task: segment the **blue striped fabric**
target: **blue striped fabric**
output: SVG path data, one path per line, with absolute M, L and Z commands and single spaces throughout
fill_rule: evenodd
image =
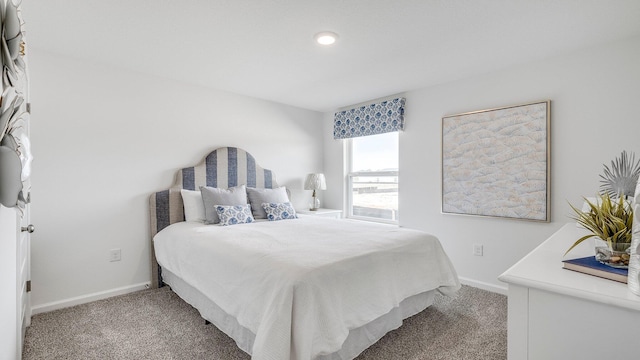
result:
M 271 170 L 264 169 L 264 178 L 265 182 L 264 184 L 264 188 L 274 188 L 273 180 L 273 176 Z
M 207 155 L 205 159 L 206 173 L 206 186 L 217 187 L 217 151 L 214 151 Z
M 228 176 L 227 174 L 228 182 L 228 187 L 233 187 L 238 185 L 238 155 L 237 148 L 228 148 Z
M 257 177 L 256 170 L 256 166 L 255 159 L 251 155 L 247 153 L 247 184 L 246 182 L 247 187 L 256 187 L 256 175 Z
M 183 168 L 182 171 L 182 176 L 183 188 L 187 190 L 195 190 L 195 178 L 194 167 L 189 167 L 191 168 Z
M 156 231 L 159 231 L 170 225 L 169 208 L 169 189 L 164 191 L 158 192 L 155 194 L 156 206 L 156 221 L 157 219 Z

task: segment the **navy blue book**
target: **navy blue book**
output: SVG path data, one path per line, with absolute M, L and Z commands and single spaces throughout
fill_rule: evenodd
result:
M 603 264 L 596 260 L 594 256 L 587 257 L 567 260 L 563 260 L 563 268 L 579 272 L 612 280 L 624 283 L 627 283 L 628 269 L 614 268 Z

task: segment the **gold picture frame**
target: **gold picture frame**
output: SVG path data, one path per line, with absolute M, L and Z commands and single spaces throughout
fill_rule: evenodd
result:
M 442 123 L 442 213 L 550 222 L 550 118 L 551 100 L 443 116 Z

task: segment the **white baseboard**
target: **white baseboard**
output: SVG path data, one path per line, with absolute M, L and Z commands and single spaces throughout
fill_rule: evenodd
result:
M 150 282 L 143 283 L 117 288 L 67 299 L 33 306 L 31 309 L 32 315 L 34 315 L 60 309 L 73 306 L 91 302 L 138 291 L 148 289 L 150 285 Z
M 508 288 L 505 286 L 500 286 L 493 284 L 475 280 L 462 277 L 459 277 L 459 279 L 462 284 L 488 291 L 504 295 L 508 295 Z

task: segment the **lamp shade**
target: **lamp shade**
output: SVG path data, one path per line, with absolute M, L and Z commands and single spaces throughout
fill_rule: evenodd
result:
M 325 190 L 326 188 L 325 176 L 321 173 L 312 173 L 307 175 L 305 182 L 304 189 L 307 190 Z

